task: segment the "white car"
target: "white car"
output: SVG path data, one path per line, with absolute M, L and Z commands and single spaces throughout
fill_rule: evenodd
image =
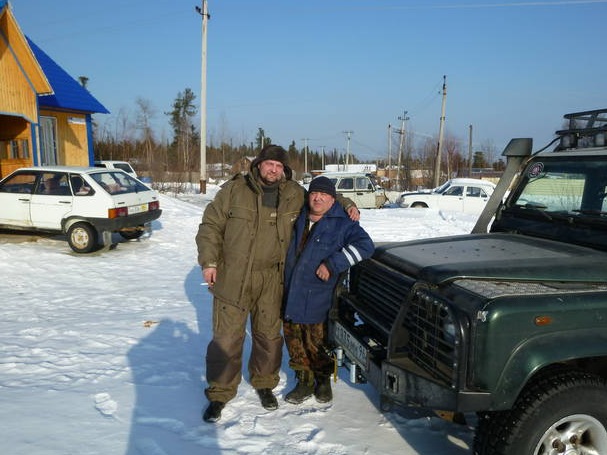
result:
M 402 193 L 397 200 L 398 205 L 405 208 L 427 208 L 461 212 L 469 214 L 480 214 L 494 190 L 496 186 L 492 182 L 485 180 L 466 178 L 456 178 L 448 181 L 442 185 L 429 192 L 424 192 Z
M 8 229 L 65 233 L 71 249 L 78 253 L 87 253 L 97 250 L 102 245 L 111 244 L 111 232 L 118 232 L 126 239 L 135 239 L 151 229 L 151 222 L 159 217 L 161 213 L 158 194 L 143 183 L 121 170 L 113 170 L 90 167 L 47 166 L 23 168 L 17 170 L 0 181 L 0 228 Z
M 95 161 L 94 164 L 95 167 L 100 167 L 110 169 L 120 169 L 124 171 L 133 177 L 138 178 L 138 175 L 129 162 L 124 161 L 112 160 L 102 160 L 98 161 Z
M 354 201 L 358 208 L 382 208 L 388 199 L 384 189 L 376 185 L 368 175 L 363 173 L 333 172 L 327 172 L 320 175 L 330 179 L 335 186 L 337 193 Z

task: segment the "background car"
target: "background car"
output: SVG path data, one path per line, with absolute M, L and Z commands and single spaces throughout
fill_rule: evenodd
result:
M 397 200 L 398 205 L 405 208 L 428 208 L 461 212 L 471 214 L 480 214 L 489 198 L 495 189 L 495 184 L 487 180 L 464 178 L 456 178 L 447 181 L 442 185 L 429 192 L 420 192 L 402 193 Z
M 93 162 L 95 167 L 100 167 L 110 169 L 120 169 L 124 171 L 133 177 L 137 178 L 138 176 L 136 172 L 133 168 L 130 163 L 125 161 L 109 160 L 101 160 Z
M 363 173 L 333 172 L 326 172 L 320 175 L 327 177 L 334 183 L 337 193 L 354 201 L 358 208 L 382 208 L 388 200 L 384 189 L 376 185 L 373 181 L 367 174 Z
M 88 253 L 111 243 L 111 233 L 117 232 L 126 239 L 137 239 L 146 231 L 151 231 L 151 222 L 159 217 L 161 213 L 158 194 L 143 183 L 121 170 L 113 170 L 97 168 L 57 166 L 23 168 L 17 170 L 0 181 L 0 228 L 20 230 L 64 233 L 72 250 L 78 253 Z

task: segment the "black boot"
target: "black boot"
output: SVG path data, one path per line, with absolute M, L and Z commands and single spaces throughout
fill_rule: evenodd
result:
M 296 376 L 298 380 L 297 384 L 294 389 L 289 392 L 285 397 L 285 401 L 292 404 L 299 404 L 303 402 L 310 397 L 311 397 L 314 391 L 314 385 L 313 376 L 312 372 L 308 371 L 297 371 Z
M 203 420 L 210 423 L 217 422 L 221 417 L 221 412 L 225 406 L 225 403 L 217 401 L 211 401 L 208 406 L 203 415 Z
M 316 375 L 316 383 L 314 393 L 317 402 L 322 403 L 327 403 L 332 401 L 332 397 L 331 380 L 330 375 Z
M 276 410 L 278 407 L 278 403 L 276 398 L 270 388 L 263 388 L 256 390 L 260 398 L 262 406 L 267 410 Z

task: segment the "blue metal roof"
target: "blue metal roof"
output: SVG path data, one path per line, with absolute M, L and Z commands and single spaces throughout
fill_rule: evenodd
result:
M 109 113 L 109 111 L 96 99 L 91 95 L 89 91 L 80 84 L 74 79 L 32 41 L 26 36 L 29 45 L 48 80 L 54 92 L 54 95 L 38 95 L 39 104 L 41 108 L 57 108 L 84 112 L 89 113 Z

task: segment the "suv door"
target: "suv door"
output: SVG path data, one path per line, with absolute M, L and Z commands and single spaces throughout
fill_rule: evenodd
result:
M 337 192 L 354 201 L 359 208 L 376 208 L 377 206 L 374 186 L 368 176 L 345 176 L 337 179 L 336 188 Z

